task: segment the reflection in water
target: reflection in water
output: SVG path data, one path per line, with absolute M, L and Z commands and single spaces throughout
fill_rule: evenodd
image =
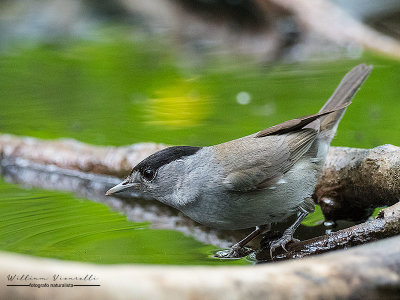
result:
M 232 237 L 202 227 L 177 212 L 154 201 L 137 198 L 129 201 L 117 198 L 105 197 L 103 192 L 121 180 L 120 179 L 99 175 L 91 175 L 80 172 L 60 169 L 56 167 L 39 165 L 20 160 L 12 161 L 2 160 L 1 173 L 7 181 L 53 190 L 73 191 L 80 196 L 94 200 L 94 202 L 76 198 L 67 193 L 18 188 L 17 186 L 0 181 L 0 218 L 2 222 L 0 226 L 0 250 L 64 259 L 103 263 L 139 263 L 164 264 L 247 264 L 246 259 L 221 262 L 209 256 L 217 249 L 207 243 L 226 247 Z M 111 208 L 121 213 L 111 212 L 107 206 Z M 199 242 L 188 236 L 195 236 Z
M 78 201 L 68 194 L 33 190 L 25 190 L 0 182 L 0 205 L 3 216 L 3 225 L 0 229 L 0 249 L 43 256 L 104 263 L 121 263 L 125 262 L 146 263 L 194 264 L 213 264 L 218 262 L 209 255 L 216 252 L 217 248 L 203 244 L 210 244 L 220 248 L 228 248 L 250 231 L 219 231 L 199 225 L 172 208 L 155 201 L 141 198 L 138 194 L 122 193 L 121 198 L 105 197 L 104 192 L 109 188 L 119 182 L 118 178 L 103 175 L 89 174 L 78 171 L 62 169 L 58 167 L 33 163 L 20 159 L 13 160 L 3 159 L 1 163 L 1 174 L 8 181 L 49 190 L 72 191 L 78 195 L 109 206 L 112 210 L 120 212 L 133 222 L 128 222 L 118 214 L 109 212 L 105 206 L 86 201 Z M 315 227 L 300 226 L 296 236 L 301 239 L 306 239 L 323 234 L 326 229 L 323 225 L 315 226 L 322 214 L 319 210 L 313 219 L 312 215 L 306 223 Z M 28 242 L 14 243 L 13 226 L 16 222 L 21 223 L 29 222 L 31 228 L 41 228 L 40 233 L 30 231 L 23 227 L 15 239 Z M 108 250 L 115 243 L 123 243 L 122 250 L 132 252 L 128 255 L 117 256 Z M 139 229 L 141 238 L 147 246 L 147 253 L 138 253 L 143 246 L 134 243 Z M 176 234 L 177 243 L 163 245 L 164 238 Z M 288 220 L 272 229 L 282 231 L 294 220 Z M 220 263 L 246 263 L 246 259 L 239 260 L 224 260 Z M 334 230 L 338 230 L 354 224 L 348 222 L 342 223 Z M 158 256 L 161 250 L 169 254 L 161 260 Z M 37 247 L 43 238 L 49 245 Z M 49 228 L 41 226 L 43 221 L 47 224 L 53 224 Z M 108 226 L 115 222 L 123 227 Z M 18 210 L 18 217 L 9 213 Z M 51 204 L 51 214 L 45 209 Z M 95 249 L 99 243 L 105 248 Z M 71 226 L 80 230 L 71 232 Z M 18 201 L 14 201 L 15 195 L 19 195 Z M 85 252 L 90 246 L 93 252 Z M 115 231 L 124 231 L 116 236 Z M 68 246 L 64 245 L 70 241 L 74 242 Z M 96 231 L 91 230 L 96 223 Z M 176 231 L 184 233 L 185 237 Z M 85 207 L 81 212 L 81 206 Z M 174 234 L 168 230 L 174 230 Z
M 17 183 L 36 187 L 48 190 L 55 190 L 73 192 L 77 193 L 81 197 L 87 198 L 97 202 L 103 203 L 109 206 L 113 209 L 121 212 L 134 222 L 151 222 L 151 227 L 158 229 L 171 229 L 181 231 L 188 235 L 193 236 L 203 243 L 212 244 L 219 247 L 227 247 L 235 241 L 234 236 L 229 232 L 217 236 L 215 231 L 202 226 L 196 223 L 183 215 L 176 210 L 157 201 L 143 198 L 143 195 L 135 193 L 120 193 L 118 198 L 105 196 L 105 191 L 120 182 L 119 178 L 96 174 L 89 174 L 78 171 L 63 169 L 57 167 L 33 163 L 21 159 L 13 160 L 3 159 L 1 166 L 2 174 L 6 180 Z
M 182 128 L 198 126 L 201 121 L 205 119 L 212 108 L 210 107 L 211 103 L 205 95 L 199 92 L 198 86 L 196 90 L 196 82 L 190 81 L 180 81 L 172 85 L 165 88 L 161 89 L 156 92 L 157 97 L 149 99 L 146 109 L 147 112 L 148 124 L 159 125 L 165 125 L 171 128 Z

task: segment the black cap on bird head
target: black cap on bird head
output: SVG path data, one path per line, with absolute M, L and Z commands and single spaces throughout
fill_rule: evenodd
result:
M 157 171 L 159 168 L 171 162 L 183 158 L 181 157 L 189 156 L 194 154 L 201 149 L 201 147 L 185 146 L 176 146 L 172 147 L 169 147 L 159 151 L 149 156 L 136 165 L 132 170 L 130 174 L 124 181 L 110 189 L 106 193 L 106 195 L 111 195 L 132 188 L 138 187 L 140 184 L 140 180 L 152 181 L 156 177 Z M 133 177 L 133 174 L 137 174 L 140 178 Z

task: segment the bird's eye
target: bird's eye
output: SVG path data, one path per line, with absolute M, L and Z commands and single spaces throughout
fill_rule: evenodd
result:
M 150 181 L 154 179 L 155 175 L 155 171 L 151 169 L 146 169 L 142 172 L 142 176 L 147 180 Z

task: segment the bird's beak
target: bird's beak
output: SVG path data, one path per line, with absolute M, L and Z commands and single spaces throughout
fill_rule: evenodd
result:
M 124 181 L 108 190 L 105 194 L 107 196 L 123 191 L 133 187 L 138 187 L 138 183 L 132 182 L 134 183 L 129 182 L 129 179 L 124 180 Z

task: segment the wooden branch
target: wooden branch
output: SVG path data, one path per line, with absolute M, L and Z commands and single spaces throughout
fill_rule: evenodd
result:
M 301 258 L 307 256 L 323 253 L 334 250 L 347 248 L 367 243 L 367 242 L 374 241 L 400 234 L 400 203 L 398 203 L 381 211 L 376 219 L 357 225 L 326 235 L 307 240 L 289 244 L 287 247 L 288 252 L 285 252 L 281 249 L 276 250 L 273 254 L 273 260 L 281 260 L 293 258 Z M 271 259 L 268 245 L 262 245 L 263 249 L 257 252 L 256 256 L 259 261 L 270 261 Z
M 224 6 L 223 1 L 155 0 L 144 3 L 136 0 L 120 0 L 120 4 L 128 11 L 141 14 L 151 23 L 170 30 L 176 35 L 181 36 L 188 40 L 211 40 L 216 44 L 221 44 L 231 51 L 237 51 L 271 59 L 278 57 L 285 47 L 292 46 L 300 41 L 307 46 L 311 45 L 314 50 L 310 55 L 328 41 L 333 45 L 349 46 L 356 46 L 368 49 L 396 59 L 400 59 L 400 42 L 368 26 L 333 2 L 326 0 L 259 0 L 243 1 L 248 7 L 247 11 L 253 11 L 252 15 L 240 14 L 241 10 L 229 15 L 229 5 Z M 293 32 L 286 32 L 282 27 L 282 23 L 291 25 Z M 289 39 L 290 34 L 302 35 L 302 39 L 297 38 Z M 316 44 L 315 40 L 320 40 Z
M 298 18 L 299 22 L 310 31 L 314 32 L 329 40 L 333 41 L 339 44 L 355 44 L 379 53 L 398 59 L 400 58 L 400 42 L 395 39 L 381 33 L 364 24 L 355 18 L 335 4 L 330 1 L 322 0 L 268 0 L 289 10 Z M 257 0 L 263 2 L 267 0 Z
M 337 251 L 324 255 L 287 262 L 249 266 L 211 267 L 191 266 L 177 267 L 128 265 L 108 266 L 73 262 L 59 261 L 52 259 L 37 258 L 14 254 L 0 252 L 0 299 L 80 299 L 84 295 L 85 299 L 144 299 L 163 299 L 167 300 L 180 299 L 233 299 L 375 299 L 398 299 L 400 283 L 400 237 L 398 236 L 343 251 Z M 10 287 L 5 285 L 18 283 L 8 281 L 7 275 L 20 275 L 26 274 L 31 277 L 50 278 L 42 281 L 28 280 L 22 284 L 39 283 L 52 283 L 53 274 L 59 274 L 64 277 L 82 277 L 88 274 L 96 277 L 88 284 L 96 284 L 100 286 L 92 287 L 55 288 Z M 63 280 L 62 283 L 82 284 L 82 280 Z
M 400 198 L 400 147 L 385 145 L 372 149 L 356 149 L 331 147 L 322 177 L 314 193 L 316 202 L 320 204 L 325 215 L 331 220 L 344 219 L 363 220 L 367 218 L 374 207 L 395 204 Z M 92 146 L 70 140 L 45 141 L 37 139 L 19 137 L 8 135 L 0 135 L 0 156 L 3 162 L 10 161 L 21 168 L 30 163 L 38 170 L 43 166 L 57 167 L 58 172 L 62 170 L 76 172 L 68 175 L 71 180 L 78 180 L 78 177 L 89 182 L 95 182 L 99 190 L 95 193 L 93 188 L 83 192 L 90 198 L 102 199 L 105 190 L 119 180 L 113 177 L 93 174 L 109 174 L 122 177 L 129 173 L 131 167 L 147 156 L 166 146 L 153 144 L 140 144 L 124 147 L 104 147 Z M 290 253 L 275 252 L 276 259 L 295 258 L 351 246 L 395 235 L 400 233 L 400 206 L 397 204 L 385 210 L 376 220 L 351 227 L 341 231 L 287 246 Z M 174 225 L 169 224 L 166 228 L 173 228 L 200 236 L 202 241 L 225 247 L 240 236 L 244 232 L 222 234 L 199 225 L 173 210 L 156 203 L 138 201 L 133 204 L 139 206 L 141 212 L 148 210 L 150 205 L 152 212 L 156 211 L 149 221 L 154 222 L 161 218 L 166 224 L 168 219 L 174 219 Z M 54 187 L 54 184 L 66 184 L 66 180 L 59 180 L 50 183 L 36 172 L 30 175 L 24 174 L 17 182 L 29 181 L 35 185 L 41 185 L 36 181 L 42 181 Z M 131 213 L 137 209 L 126 209 L 127 205 L 116 204 L 115 207 L 124 207 L 124 212 L 135 221 L 139 216 Z M 268 249 L 258 253 L 257 257 L 262 260 L 270 258 Z M 46 168 L 46 178 L 53 169 Z M 109 197 L 106 203 L 114 203 Z M 63 186 L 59 188 L 69 190 L 70 188 Z M 75 181 L 71 186 L 77 186 Z M 81 186 L 91 186 L 89 183 Z
M 121 178 L 126 176 L 134 165 L 151 154 L 166 147 L 166 145 L 150 143 L 140 143 L 129 146 L 119 147 L 114 147 L 110 146 L 104 147 L 90 145 L 71 139 L 62 139 L 49 141 L 26 137 L 19 137 L 5 134 L 0 136 L 0 157 L 9 158 L 18 158 L 27 160 L 31 162 L 47 165 L 53 165 L 63 169 L 77 170 L 88 173 L 111 175 Z
M 370 216 L 374 208 L 379 207 L 392 205 L 396 203 L 400 200 L 400 148 L 392 145 L 385 145 L 370 149 L 360 149 L 331 147 L 327 159 L 322 176 L 315 190 L 314 195 L 315 202 L 320 205 L 326 218 L 330 220 L 344 219 L 358 221 L 363 221 Z
M 400 175 L 400 148 L 392 145 L 384 145 L 373 149 L 331 148 L 329 152 L 322 176 L 315 189 L 314 196 L 316 203 L 320 204 L 322 211 L 328 220 L 344 219 L 348 220 L 363 221 L 368 218 L 376 207 L 394 205 L 381 212 L 375 220 L 370 221 L 326 235 L 288 245 L 287 252 L 281 250 L 274 253 L 274 260 L 302 257 L 338 249 L 351 247 L 372 241 L 400 234 Z M 263 250 L 257 252 L 257 260 L 270 260 L 270 253 L 268 245 L 262 245 Z
M 316 203 L 321 205 L 324 213 L 330 220 L 344 219 L 365 220 L 371 212 L 371 208 L 395 204 L 400 198 L 400 148 L 392 145 L 386 145 L 370 149 L 361 149 L 338 147 L 330 147 L 324 171 L 315 191 L 314 196 Z M 6 135 L 0 135 L 0 157 L 25 159 L 31 162 L 47 165 L 53 165 L 63 169 L 75 170 L 88 173 L 111 175 L 122 178 L 128 174 L 133 166 L 149 155 L 166 147 L 165 145 L 149 143 L 143 143 L 121 147 L 105 147 L 89 145 L 70 139 L 63 139 L 52 141 Z

